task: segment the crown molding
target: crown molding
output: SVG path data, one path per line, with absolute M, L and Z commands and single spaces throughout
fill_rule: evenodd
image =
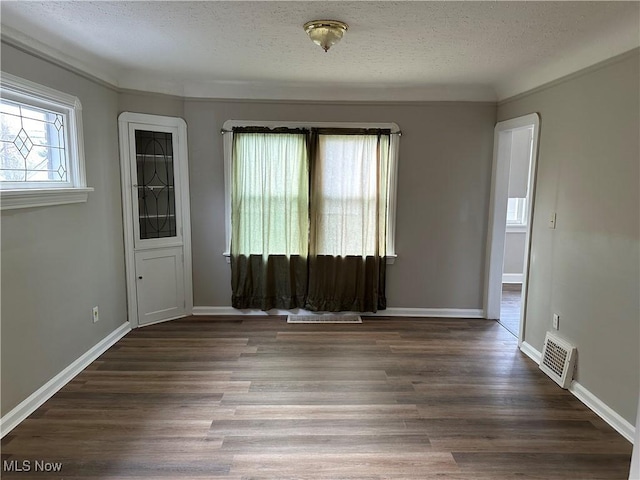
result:
M 498 105 L 503 105 L 545 90 L 574 79 L 614 64 L 625 60 L 631 57 L 640 55 L 640 47 L 636 47 L 631 50 L 616 56 L 604 60 L 596 64 L 587 67 L 583 69 L 569 74 L 565 76 L 548 82 L 539 86 L 515 95 L 498 101 Z
M 504 80 L 495 85 L 498 101 L 503 102 L 538 89 L 556 83 L 599 67 L 604 63 L 610 61 L 616 61 L 617 58 L 640 48 L 640 26 L 637 17 L 629 17 L 625 25 L 621 25 L 613 31 L 594 37 L 570 50 L 522 69 L 519 73 Z
M 4 43 L 33 56 L 53 64 L 78 75 L 112 89 L 117 89 L 119 85 L 117 76 L 112 72 L 116 69 L 105 70 L 104 67 L 100 67 L 97 63 L 84 61 L 45 44 L 13 28 L 3 24 L 1 28 L 0 40 Z
M 374 84 L 368 85 L 312 83 L 282 82 L 212 81 L 175 81 L 153 78 L 135 71 L 131 71 L 123 74 L 119 80 L 121 87 L 134 90 L 181 96 L 185 98 L 194 98 L 228 100 L 234 99 L 290 101 L 338 101 L 369 102 L 382 101 L 387 102 L 442 101 L 496 102 L 497 98 L 493 87 L 485 85 L 432 85 L 414 86 L 387 84 Z

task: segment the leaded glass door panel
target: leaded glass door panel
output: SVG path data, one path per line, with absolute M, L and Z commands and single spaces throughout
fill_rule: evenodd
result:
M 175 144 L 177 132 L 171 128 L 152 128 L 148 125 L 131 124 L 129 134 L 131 142 L 131 174 L 133 185 L 132 197 L 136 248 L 147 248 L 179 245 L 182 241 L 181 234 L 180 178 L 181 172 L 178 167 Z
M 139 234 L 140 241 L 158 238 L 176 237 L 177 232 L 176 227 L 175 185 L 174 172 L 173 145 L 171 133 L 135 129 L 136 164 Z

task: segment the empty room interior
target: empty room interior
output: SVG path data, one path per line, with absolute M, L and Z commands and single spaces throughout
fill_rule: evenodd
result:
M 640 1 L 523 2 L 109 1 L 1 1 L 0 194 L 1 220 L 1 421 L 3 478 L 108 479 L 510 479 L 640 479 L 638 408 L 640 396 Z

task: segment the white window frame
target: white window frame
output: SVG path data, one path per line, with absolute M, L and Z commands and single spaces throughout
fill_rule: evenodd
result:
M 516 204 L 516 220 L 514 221 L 510 220 L 507 216 L 507 221 L 506 225 L 507 229 L 506 232 L 522 232 L 526 231 L 527 224 L 528 210 L 528 198 L 509 198 L 508 201 L 515 200 Z
M 231 231 L 231 201 L 233 136 L 230 132 L 234 127 L 238 127 L 297 128 L 311 129 L 316 128 L 387 129 L 391 130 L 390 143 L 389 168 L 389 181 L 388 202 L 386 260 L 387 264 L 393 264 L 397 256 L 395 246 L 397 187 L 397 172 L 398 166 L 400 127 L 395 123 L 364 123 L 342 122 L 291 122 L 227 120 L 223 125 L 222 133 L 224 138 L 223 144 L 224 148 L 225 204 L 225 250 L 223 254 L 229 263 L 230 259 Z
M 68 156 L 68 181 L 39 183 L 34 182 L 10 183 L 0 182 L 0 209 L 3 210 L 87 202 L 88 194 L 94 189 L 86 186 L 82 121 L 82 106 L 80 100 L 76 97 L 7 73 L 2 72 L 0 79 L 0 95 L 4 98 L 29 106 L 41 108 L 63 114 L 66 119 L 66 136 L 67 142 L 65 146 Z

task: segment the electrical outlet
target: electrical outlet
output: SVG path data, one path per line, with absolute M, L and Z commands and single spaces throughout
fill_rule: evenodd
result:
M 553 327 L 555 330 L 559 330 L 559 315 L 557 314 L 553 314 Z
M 94 306 L 92 310 L 92 317 L 93 323 L 95 323 L 99 321 L 99 311 L 98 306 Z

